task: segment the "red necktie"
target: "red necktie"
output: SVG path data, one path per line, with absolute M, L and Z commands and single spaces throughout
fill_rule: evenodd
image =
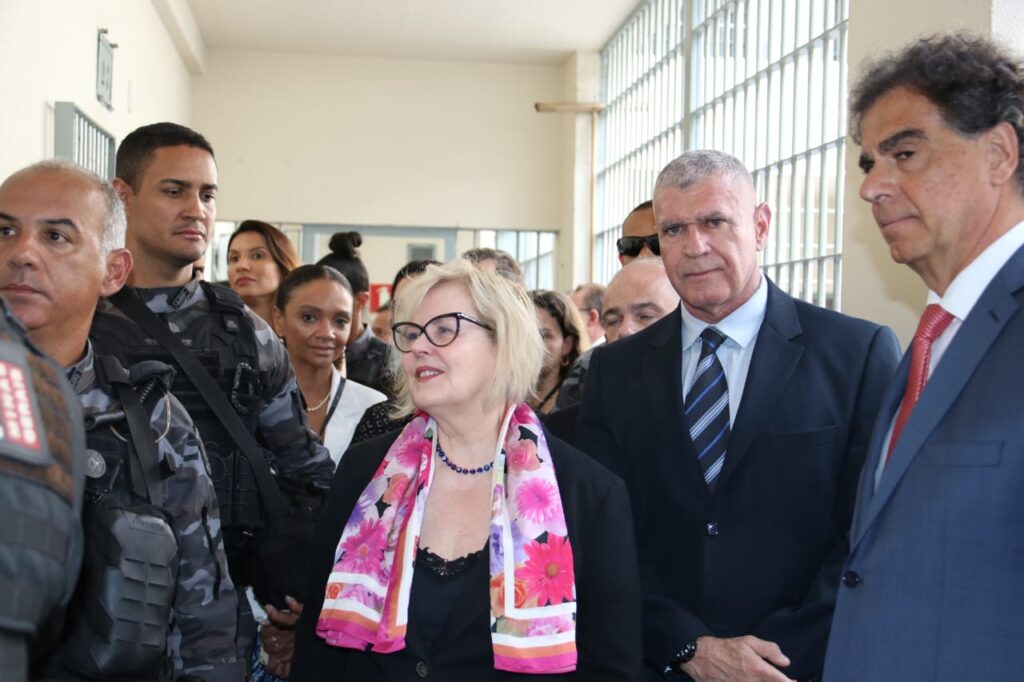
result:
M 908 418 L 920 396 L 927 381 L 932 344 L 952 322 L 954 316 L 937 304 L 930 304 L 925 309 L 912 342 L 911 359 L 909 374 L 905 392 L 896 417 L 886 457 L 886 462 L 891 455 Z

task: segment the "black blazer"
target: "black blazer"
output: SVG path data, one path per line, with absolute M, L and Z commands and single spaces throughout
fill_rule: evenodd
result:
M 583 680 L 638 680 L 641 667 L 640 604 L 639 580 L 630 507 L 624 483 L 588 457 L 546 432 L 559 486 L 573 552 L 578 605 L 576 638 L 579 657 L 577 673 L 563 676 L 518 675 L 494 670 L 489 625 L 490 612 L 489 581 L 485 562 L 476 562 L 484 568 L 472 574 L 472 584 L 462 593 L 444 633 L 429 650 L 420 639 L 415 622 L 409 622 L 405 649 L 391 654 L 370 653 L 328 646 L 314 632 L 338 541 L 357 500 L 399 432 L 393 432 L 352 447 L 341 460 L 327 502 L 313 558 L 304 611 L 297 627 L 291 682 L 361 681 L 438 679 L 447 681 L 528 680 L 578 679 Z
M 725 463 L 712 496 L 707 490 L 683 418 L 681 316 L 679 310 L 635 335 L 596 350 L 590 366 L 576 439 L 576 444 L 624 478 L 631 491 L 643 581 L 645 658 L 653 678 L 686 643 L 704 634 L 725 637 L 752 635 L 776 642 L 793 663 L 784 673 L 795 680 L 820 676 L 859 475 L 879 402 L 899 360 L 897 340 L 889 329 L 794 300 L 769 282 L 766 317 L 759 331 L 740 406 L 733 422 Z

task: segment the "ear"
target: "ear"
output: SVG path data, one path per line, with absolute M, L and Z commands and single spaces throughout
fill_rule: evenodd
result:
M 618 255 L 618 259 L 620 263 L 621 267 L 625 265 L 625 257 L 622 255 Z
M 1020 161 L 1020 141 L 1014 128 L 1008 122 L 1001 122 L 986 132 L 988 161 L 992 185 L 1000 186 L 1010 182 L 1015 182 L 1015 177 Z
M 364 309 L 367 305 L 370 299 L 370 293 L 368 291 L 359 293 L 355 297 L 355 309 L 360 310 Z
M 590 309 L 588 312 L 587 326 L 599 325 L 601 321 L 600 320 L 600 313 L 595 309 Z
M 272 325 L 275 332 L 279 337 L 283 336 L 284 330 L 284 317 L 280 310 L 275 306 L 272 311 Z
M 761 203 L 755 207 L 754 220 L 756 242 L 756 250 L 760 252 L 763 250 L 767 240 L 771 219 L 771 209 L 767 203 Z
M 561 358 L 565 358 L 570 353 L 571 353 L 575 344 L 575 338 L 571 336 L 565 336 L 563 339 L 563 343 L 562 347 Z
M 133 260 L 130 252 L 125 247 L 114 251 L 108 256 L 103 280 L 101 284 L 100 295 L 106 297 L 118 292 L 125 284 L 133 265 Z
M 134 195 L 134 193 L 130 185 L 122 179 L 116 176 L 112 181 L 112 184 L 125 207 L 126 214 L 129 210 L 130 202 Z

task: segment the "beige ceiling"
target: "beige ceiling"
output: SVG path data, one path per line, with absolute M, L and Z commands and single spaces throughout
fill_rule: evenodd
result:
M 391 58 L 560 64 L 575 50 L 599 50 L 638 4 L 638 0 L 188 0 L 207 47 Z

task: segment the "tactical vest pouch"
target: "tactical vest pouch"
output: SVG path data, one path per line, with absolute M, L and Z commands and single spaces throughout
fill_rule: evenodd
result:
M 82 516 L 87 546 L 74 609 L 70 611 L 65 638 L 61 648 L 61 663 L 67 670 L 78 676 L 107 680 L 141 681 L 161 679 L 166 658 L 169 626 L 178 577 L 179 545 L 170 514 L 154 503 L 160 499 L 161 468 L 147 412 L 133 386 L 137 382 L 111 357 L 96 357 L 96 369 L 117 392 L 123 408 L 117 423 L 127 422 L 131 446 L 110 431 L 110 424 L 94 425 L 88 437 L 89 445 L 104 451 L 89 450 L 90 461 L 95 464 L 87 489 L 87 502 Z M 139 392 L 145 397 L 159 382 L 152 378 Z
M 136 500 L 125 499 L 128 495 L 113 494 L 86 505 L 83 521 L 87 543 L 79 589 L 79 605 L 71 611 L 65 643 L 62 647 L 62 663 L 71 672 L 89 678 L 132 681 L 158 679 L 167 651 L 167 636 L 178 575 L 179 547 L 173 528 L 162 509 Z

